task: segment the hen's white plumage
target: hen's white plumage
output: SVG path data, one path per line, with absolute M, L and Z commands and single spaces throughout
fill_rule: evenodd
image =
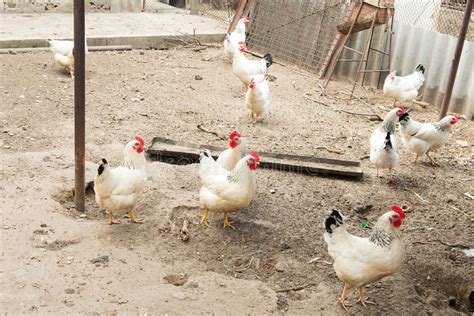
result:
M 377 281 L 398 271 L 402 263 L 404 256 L 404 246 L 396 230 L 401 225 L 405 215 L 402 209 L 397 206 L 392 206 L 392 211 L 383 214 L 377 221 L 369 238 L 363 238 L 350 234 L 346 229 L 342 213 L 334 209 L 329 217 L 325 220 L 325 228 L 324 239 L 327 244 L 329 254 L 334 260 L 333 266 L 336 273 L 340 280 L 345 283 L 343 293 L 338 302 L 346 309 L 344 302 L 347 292 L 351 288 L 359 288 L 360 299 L 362 304 L 369 303 L 364 297 L 363 286 Z
M 251 78 L 245 97 L 245 102 L 247 107 L 249 116 L 254 122 L 258 122 L 260 118 L 267 110 L 269 106 L 270 102 L 270 93 L 268 81 L 267 77 L 262 75 L 258 75 Z
M 266 75 L 268 67 L 273 63 L 271 54 L 265 54 L 264 58 L 257 60 L 248 60 L 244 54 L 245 50 L 245 43 L 239 43 L 239 48 L 235 51 L 234 55 L 233 64 L 233 71 L 234 73 L 244 85 L 246 89 L 251 78 L 256 75 Z
M 440 148 L 449 138 L 452 133 L 452 126 L 458 122 L 460 116 L 454 115 L 448 115 L 436 123 L 422 123 L 411 119 L 408 113 L 406 113 L 400 117 L 400 133 L 404 147 L 416 155 L 415 162 L 417 162 L 420 157 L 426 154 L 430 160 L 432 164 L 436 165 L 435 161 L 429 154 L 430 151 Z
M 384 95 L 393 99 L 396 101 L 410 101 L 414 99 L 418 96 L 418 90 L 422 85 L 425 79 L 424 74 L 425 68 L 420 63 L 415 69 L 413 73 L 409 75 L 401 77 L 402 76 L 396 76 L 396 71 L 389 74 L 386 78 L 384 83 L 383 90 Z
M 241 42 L 245 42 L 246 38 L 245 31 L 246 33 L 246 24 L 249 22 L 248 17 L 244 16 L 246 17 L 240 19 L 237 24 L 235 30 L 232 32 L 227 34 L 224 43 L 224 53 L 226 58 L 230 61 L 232 61 L 235 51 L 238 50 L 239 44 Z
M 94 183 L 95 197 L 99 207 L 109 211 L 109 221 L 111 225 L 121 221 L 113 221 L 113 212 L 123 211 L 128 213 L 132 222 L 140 223 L 141 220 L 135 218 L 133 211 L 143 187 L 148 177 L 146 166 L 146 161 L 143 152 L 144 142 L 138 137 L 126 145 L 124 149 L 124 159 L 122 165 L 115 168 L 111 168 L 106 159 L 102 159 L 96 175 Z
M 398 119 L 404 112 L 403 108 L 400 107 L 392 109 L 386 116 L 380 126 L 377 127 L 372 133 L 370 139 L 370 162 L 375 165 L 377 169 L 377 177 L 379 174 L 379 169 L 388 169 L 391 178 L 393 168 L 397 166 L 399 159 L 397 151 L 397 144 L 395 134 L 395 130 Z
M 212 157 L 209 151 L 205 150 L 201 155 L 200 159 L 201 167 L 199 173 L 203 185 L 200 190 L 200 202 L 205 211 L 200 223 L 207 225 L 208 211 L 224 213 L 224 227 L 228 226 L 232 227 L 228 221 L 227 213 L 237 211 L 248 206 L 253 198 L 255 190 L 255 177 L 254 172 L 259 162 L 259 158 L 257 154 L 251 153 L 240 160 L 232 171 L 228 171 L 221 167 Z

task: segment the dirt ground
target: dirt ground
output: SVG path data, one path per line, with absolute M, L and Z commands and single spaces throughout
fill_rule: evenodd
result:
M 272 102 L 270 111 L 263 123 L 255 125 L 247 118 L 240 84 L 221 55 L 221 48 L 208 48 L 201 51 L 181 48 L 163 51 L 91 52 L 87 57 L 87 103 L 86 154 L 87 180 L 93 180 L 99 159 L 105 157 L 118 165 L 124 144 L 135 135 L 142 135 L 148 146 L 155 135 L 182 141 L 225 146 L 225 136 L 235 129 L 247 137 L 253 150 L 318 156 L 362 161 L 364 176 L 360 182 L 267 170 L 257 170 L 257 189 L 255 198 L 248 208 L 230 216 L 237 229 L 222 229 L 222 215 L 210 214 L 210 229 L 200 225 L 198 164 L 179 166 L 149 161 L 150 176 L 135 212 L 146 220 L 141 226 L 123 220 L 121 225 L 108 226 L 105 214 L 99 211 L 89 189 L 87 214 L 75 212 L 72 200 L 73 174 L 73 80 L 54 63 L 50 53 L 0 55 L 1 77 L 0 147 L 1 171 L 1 310 L 9 314 L 34 313 L 137 314 L 289 314 L 293 315 L 346 314 L 337 301 L 343 286 L 336 276 L 322 236 L 324 219 L 333 207 L 341 209 L 348 218 L 352 231 L 360 235 L 371 233 L 360 227 L 363 222 L 372 223 L 394 203 L 406 207 L 408 217 L 400 231 L 407 253 L 400 272 L 368 287 L 365 293 L 378 304 L 365 308 L 356 303 L 357 295 L 353 290 L 348 299 L 351 313 L 400 315 L 417 314 L 455 315 L 469 312 L 469 297 L 474 289 L 473 257 L 469 257 L 462 251 L 473 247 L 473 200 L 463 193 L 473 192 L 473 151 L 474 127 L 471 121 L 461 120 L 447 144 L 433 155 L 441 165 L 432 167 L 426 159 L 415 165 L 410 154 L 400 148 L 401 164 L 392 183 L 385 176 L 378 179 L 368 161 L 369 135 L 378 123 L 369 117 L 337 111 L 385 115 L 392 103 L 377 91 L 358 88 L 356 100 L 348 101 L 349 84 L 331 82 L 327 95 L 322 97 L 317 77 L 275 64 L 269 70 L 277 79 L 270 84 Z M 434 110 L 409 103 L 414 118 L 423 121 L 434 121 L 439 114 Z M 177 232 L 185 219 L 189 220 L 189 242 L 180 241 Z

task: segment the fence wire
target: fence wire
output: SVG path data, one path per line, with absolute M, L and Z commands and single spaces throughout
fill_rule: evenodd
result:
M 213 18 L 222 21 L 229 24 L 232 20 L 240 0 L 200 0 L 198 5 L 199 11 L 201 15 Z M 188 8 L 190 5 L 188 3 Z
M 301 1 L 279 0 L 258 0 L 253 3 L 250 13 L 251 22 L 248 31 L 249 35 L 247 40 L 249 49 L 261 53 L 271 52 L 274 57 L 296 65 L 304 69 L 312 71 L 317 71 L 325 60 L 336 34 L 336 25 L 342 20 L 350 3 L 346 0 L 317 0 Z
M 457 37 L 461 26 L 467 0 L 419 0 L 415 1 L 411 0 L 395 0 L 395 20 L 407 24 L 422 28 Z M 466 40 L 470 41 L 474 41 L 474 22 L 471 18 Z

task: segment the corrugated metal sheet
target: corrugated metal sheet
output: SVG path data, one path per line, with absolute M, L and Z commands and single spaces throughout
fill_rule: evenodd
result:
M 417 64 L 421 63 L 426 66 L 425 83 L 420 91 L 423 101 L 440 106 L 445 93 L 446 85 L 457 40 L 455 37 L 400 22 L 395 20 L 392 41 L 392 58 L 390 70 L 398 70 L 397 75 L 406 75 L 412 72 Z M 474 42 L 465 41 L 462 55 L 454 87 L 449 111 L 467 114 L 470 118 L 474 117 Z M 353 78 L 356 71 L 357 63 L 339 63 L 335 75 L 341 77 Z M 363 31 L 350 38 L 349 46 L 362 51 L 369 31 Z M 388 62 L 386 58 L 382 60 L 380 54 L 371 53 L 367 69 L 380 69 L 387 66 Z M 386 74 L 372 74 L 366 76 L 365 85 L 382 87 Z M 378 27 L 374 37 L 372 47 L 378 47 L 383 44 L 388 49 L 387 37 L 383 31 L 383 27 Z M 342 58 L 355 57 L 347 49 Z

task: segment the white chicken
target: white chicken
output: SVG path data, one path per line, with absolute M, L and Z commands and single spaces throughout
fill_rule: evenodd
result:
M 237 211 L 248 206 L 252 200 L 255 192 L 256 182 L 254 172 L 257 168 L 259 164 L 260 158 L 255 152 L 251 152 L 240 160 L 232 171 L 228 171 L 221 167 L 212 157 L 210 151 L 206 150 L 201 153 L 200 161 L 201 165 L 205 165 L 205 167 L 201 167 L 199 174 L 203 184 L 200 190 L 200 204 L 204 209 L 204 213 L 201 219 L 200 223 L 208 226 L 208 215 L 209 211 L 213 212 L 224 213 L 224 228 L 229 227 L 234 228 L 228 220 L 228 213 Z
M 237 76 L 244 86 L 245 91 L 252 77 L 256 75 L 266 75 L 268 69 L 273 63 L 272 55 L 268 53 L 264 55 L 263 59 L 255 60 L 251 60 L 247 59 L 244 53 L 246 51 L 246 47 L 245 42 L 240 42 L 237 50 L 235 50 L 233 62 L 233 73 Z
M 148 177 L 146 166 L 146 160 L 143 152 L 144 148 L 144 140 L 137 135 L 134 140 L 128 142 L 123 151 L 123 162 L 121 166 L 112 169 L 105 158 L 102 159 L 97 172 L 94 183 L 95 197 L 100 208 L 108 210 L 108 218 L 110 224 L 119 224 L 121 221 L 113 219 L 113 212 L 120 211 L 126 211 L 130 219 L 134 223 L 142 223 L 143 219 L 137 219 L 133 211 L 143 187 Z
M 408 113 L 404 113 L 399 119 L 402 142 L 407 149 L 415 154 L 415 158 L 414 163 L 416 163 L 420 157 L 426 154 L 433 165 L 438 165 L 435 161 L 429 154 L 430 151 L 440 148 L 449 138 L 453 131 L 452 126 L 458 122 L 460 118 L 457 114 L 451 114 L 446 116 L 436 123 L 422 123 L 411 119 Z
M 404 102 L 414 100 L 418 95 L 418 90 L 422 85 L 425 79 L 424 75 L 425 69 L 423 65 L 419 64 L 415 69 L 413 73 L 409 75 L 401 77 L 396 75 L 396 71 L 394 71 L 387 76 L 384 83 L 383 90 L 384 95 L 393 99 L 394 99 L 394 105 L 398 100 Z
M 221 166 L 228 171 L 232 171 L 235 167 L 237 163 L 242 157 L 242 155 L 247 145 L 245 139 L 237 132 L 235 131 L 229 135 L 229 148 L 223 151 L 218 157 L 216 161 Z
M 345 223 L 345 218 L 340 211 L 333 209 L 331 214 L 325 221 L 325 228 L 324 239 L 328 246 L 328 251 L 330 255 L 334 260 L 333 266 L 336 273 L 340 280 L 344 282 L 344 288 L 338 301 L 347 311 L 345 300 L 348 290 L 352 288 L 359 288 L 359 302 L 363 305 L 376 303 L 366 300 L 364 293 L 364 286 L 377 281 L 398 271 L 404 258 L 405 249 L 397 230 L 401 225 L 406 216 L 400 207 L 393 205 L 390 211 L 382 215 L 377 221 L 371 233 L 369 238 L 362 238 L 351 234 L 346 230 Z
M 224 43 L 224 52 L 225 56 L 229 62 L 232 62 L 233 57 L 235 52 L 239 46 L 239 42 L 245 42 L 246 38 L 246 26 L 249 22 L 248 16 L 245 16 L 239 20 L 233 32 L 227 34 Z
M 380 126 L 377 127 L 372 133 L 370 139 L 370 162 L 376 166 L 377 170 L 377 178 L 379 175 L 379 170 L 380 168 L 389 170 L 389 180 L 392 176 L 392 170 L 397 166 L 399 159 L 395 134 L 395 130 L 398 119 L 406 111 L 400 106 L 390 111 L 386 116 Z
M 252 77 L 249 83 L 245 98 L 245 102 L 248 110 L 248 114 L 251 119 L 256 123 L 260 120 L 262 115 L 266 112 L 269 106 L 270 102 L 270 93 L 268 81 L 268 77 L 263 75 L 259 75 Z
M 74 78 L 74 41 L 66 40 L 59 40 L 47 39 L 50 46 L 50 50 L 54 53 L 54 57 L 55 61 L 59 63 L 63 67 L 69 70 L 71 77 Z M 87 43 L 85 43 L 85 52 L 88 53 Z

